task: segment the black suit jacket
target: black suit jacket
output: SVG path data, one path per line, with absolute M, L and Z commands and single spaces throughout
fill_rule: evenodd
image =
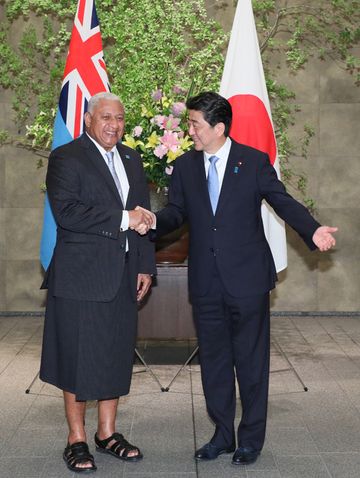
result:
M 178 227 L 186 220 L 189 224 L 189 290 L 192 298 L 206 294 L 216 264 L 222 280 L 228 292 L 235 297 L 243 297 L 267 292 L 274 287 L 277 278 L 273 258 L 264 233 L 261 212 L 261 205 L 263 198 L 271 205 L 278 215 L 297 231 L 311 249 L 316 249 L 311 237 L 319 225 L 304 207 L 288 194 L 270 163 L 267 155 L 255 149 L 233 142 L 231 147 L 215 217 L 212 212 L 207 186 L 203 156 L 203 152 L 189 151 L 176 160 L 171 180 L 168 205 L 157 214 L 157 235 L 165 234 Z
M 46 180 L 48 196 L 57 225 L 57 240 L 52 260 L 45 277 L 43 287 L 51 287 L 52 293 L 56 296 L 73 299 L 95 301 L 109 301 L 114 298 L 120 286 L 124 265 L 126 237 L 129 244 L 129 264 L 131 279 L 133 300 L 136 300 L 136 282 L 138 273 L 156 273 L 154 247 L 147 236 L 141 236 L 134 231 L 119 232 L 123 209 L 131 210 L 137 206 L 150 207 L 148 189 L 140 155 L 126 146 L 119 144 L 117 146 L 126 171 L 130 187 L 126 205 L 122 205 L 115 183 L 103 157 L 88 136 L 84 134 L 79 138 L 54 150 L 50 155 Z

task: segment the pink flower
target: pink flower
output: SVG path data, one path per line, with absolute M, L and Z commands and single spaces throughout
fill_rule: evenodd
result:
M 177 133 L 175 132 L 166 131 L 162 137 L 160 139 L 161 143 L 169 150 L 173 152 L 176 152 L 180 144 Z
M 172 105 L 172 113 L 176 116 L 178 117 L 182 115 L 182 113 L 186 110 L 186 106 L 184 102 L 177 102 Z
M 151 96 L 154 101 L 159 101 L 161 100 L 163 95 L 161 90 L 159 89 L 158 89 L 154 91 Z
M 156 115 L 153 119 L 156 125 L 161 129 L 165 129 L 165 122 L 167 119 L 167 117 L 163 115 Z
M 134 137 L 138 137 L 142 134 L 143 128 L 141 126 L 137 126 L 135 127 L 134 127 L 133 131 L 133 135 Z
M 154 155 L 160 159 L 162 159 L 164 155 L 168 152 L 168 148 L 163 144 L 159 144 L 154 150 Z
M 171 166 L 166 166 L 165 171 L 167 175 L 171 175 L 173 171 L 173 166 L 169 165 Z
M 171 114 L 166 118 L 165 119 L 164 124 L 164 128 L 167 130 L 174 130 L 178 128 L 181 121 L 181 119 L 180 118 L 176 118 Z
M 179 86 L 175 85 L 173 88 L 173 93 L 176 94 L 185 94 L 186 92 L 186 90 Z

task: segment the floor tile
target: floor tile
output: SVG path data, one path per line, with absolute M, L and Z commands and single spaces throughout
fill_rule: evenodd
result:
M 144 461 L 137 463 L 125 463 L 115 458 L 96 453 L 93 438 L 97 425 L 97 408 L 95 402 L 88 402 L 86 421 L 90 451 L 94 453 L 98 469 L 95 477 L 102 478 L 349 478 L 360 478 L 360 317 L 332 317 L 278 317 L 271 319 L 272 335 L 270 388 L 267 433 L 264 449 L 256 463 L 245 467 L 231 466 L 231 453 L 209 462 L 196 462 L 193 457 L 195 449 L 207 442 L 214 432 L 214 426 L 208 416 L 202 389 L 200 367 L 196 361 L 183 368 L 176 378 L 185 356 L 194 344 L 188 343 L 171 352 L 171 341 L 156 349 L 156 343 L 142 344 L 141 351 L 149 362 L 149 368 L 137 361 L 134 367 L 130 394 L 119 401 L 117 428 L 130 441 L 139 446 L 144 454 Z M 39 368 L 42 327 L 43 318 L 0 317 L 0 478 L 58 478 L 78 476 L 66 470 L 62 455 L 66 442 L 67 428 L 61 391 L 36 379 L 28 395 L 25 390 L 36 376 Z M 241 418 L 241 402 L 237 395 L 236 422 Z M 303 390 L 303 382 L 309 387 L 308 393 Z M 169 386 L 169 392 L 161 391 Z

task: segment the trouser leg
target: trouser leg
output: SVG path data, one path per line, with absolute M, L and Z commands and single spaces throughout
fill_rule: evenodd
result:
M 262 449 L 265 437 L 268 399 L 270 350 L 270 331 L 269 294 L 242 299 L 232 300 L 228 302 L 231 315 L 232 333 L 232 345 L 234 361 L 239 388 L 242 407 L 242 417 L 238 429 L 238 446 L 247 446 L 258 450 Z
M 202 383 L 208 412 L 210 417 L 216 426 L 215 433 L 211 441 L 215 445 L 221 447 L 231 447 L 235 441 L 234 425 L 235 411 L 235 378 L 229 322 L 227 317 L 225 305 L 220 292 L 221 288 L 216 286 L 216 280 L 214 286 L 207 296 L 193 302 L 194 315 L 198 338 Z

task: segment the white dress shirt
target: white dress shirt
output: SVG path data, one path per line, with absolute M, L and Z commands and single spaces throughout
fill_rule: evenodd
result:
M 220 159 L 214 164 L 217 170 L 219 182 L 219 193 L 220 193 L 222 185 L 226 167 L 231 146 L 231 138 L 227 137 L 225 142 L 221 148 L 215 153 L 211 154 L 204 151 L 204 164 L 207 178 L 209 169 L 210 165 L 209 157 L 215 156 Z
M 120 182 L 123 197 L 125 203 L 126 203 L 130 187 L 124 166 L 120 157 L 120 155 L 115 145 L 111 150 L 114 154 L 114 164 L 115 170 Z M 126 231 L 129 227 L 129 215 L 128 211 L 124 209 L 123 211 L 121 224 L 120 225 L 120 231 Z M 106 155 L 107 151 L 89 135 L 86 133 L 95 145 L 101 154 L 107 166 L 108 166 L 108 160 Z
M 219 183 L 219 193 L 220 193 L 222 185 L 225 172 L 226 166 L 232 143 L 230 138 L 227 137 L 225 142 L 221 148 L 217 152 L 213 154 L 208 153 L 204 151 L 203 153 L 206 176 L 207 178 L 210 165 L 209 157 L 213 156 L 217 156 L 219 159 L 215 164 L 218 173 Z M 155 222 L 151 228 L 152 229 L 156 229 L 156 219 Z

